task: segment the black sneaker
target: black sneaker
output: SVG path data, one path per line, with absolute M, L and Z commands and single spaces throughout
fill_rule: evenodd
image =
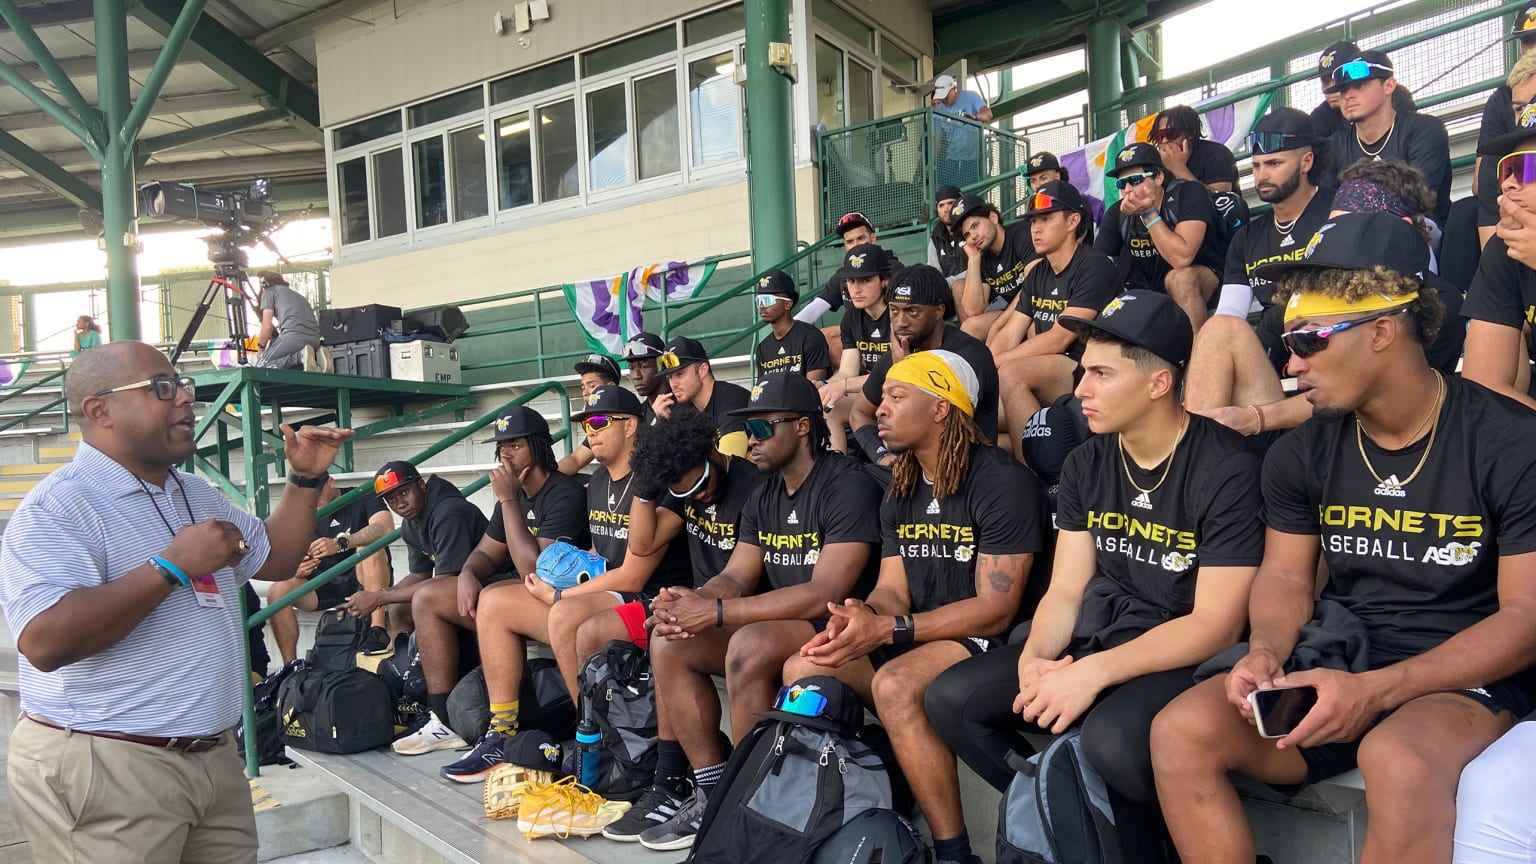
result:
M 506 746 L 512 736 L 492 730 L 485 733 L 470 752 L 461 759 L 440 769 L 440 775 L 451 781 L 468 784 L 482 781 L 496 766 L 505 762 Z
M 687 849 L 691 847 L 698 832 L 707 804 L 707 795 L 695 786 L 693 793 L 669 819 L 642 832 L 639 838 L 641 845 L 649 849 L 663 851 Z
M 620 842 L 638 842 L 643 832 L 666 822 L 676 814 L 683 804 L 683 799 L 661 786 L 653 784 L 623 817 L 603 829 L 602 835 L 608 839 Z

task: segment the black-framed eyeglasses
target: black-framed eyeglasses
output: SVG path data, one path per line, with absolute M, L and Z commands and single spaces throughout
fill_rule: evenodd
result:
M 195 380 L 189 376 L 158 375 L 149 379 L 103 390 L 93 394 L 93 398 L 121 392 L 147 388 L 151 389 L 160 401 L 173 401 L 177 398 L 178 390 L 184 390 L 190 394 L 195 394 Z
M 771 438 L 775 433 L 774 427 L 779 424 L 796 421 L 802 418 L 798 416 L 770 420 L 758 418 L 746 419 L 743 424 L 745 433 L 749 438 L 761 441 Z
M 1289 352 L 1299 358 L 1306 359 L 1326 349 L 1332 336 L 1363 324 L 1392 315 L 1407 312 L 1407 306 L 1387 310 L 1360 318 L 1321 327 L 1293 330 L 1281 334 L 1282 343 Z

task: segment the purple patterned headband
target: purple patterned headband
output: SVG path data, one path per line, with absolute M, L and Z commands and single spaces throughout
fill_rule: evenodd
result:
M 1422 215 L 1414 210 L 1408 203 L 1378 184 L 1365 179 L 1348 179 L 1342 183 L 1335 194 L 1332 209 L 1358 213 L 1385 212 L 1399 217 L 1412 219 Z

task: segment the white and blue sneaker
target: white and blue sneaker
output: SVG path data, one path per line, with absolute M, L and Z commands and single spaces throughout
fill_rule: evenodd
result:
M 439 750 L 463 748 L 469 746 L 462 738 L 433 714 L 429 714 L 427 722 L 419 729 L 394 741 L 391 746 L 394 752 L 403 755 L 419 755 Z
M 513 736 L 489 729 L 479 740 L 471 751 L 461 759 L 440 769 L 440 775 L 451 781 L 468 784 L 483 781 L 495 766 L 506 762 L 506 746 Z

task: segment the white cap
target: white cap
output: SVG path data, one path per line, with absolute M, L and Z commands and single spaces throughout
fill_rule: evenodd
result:
M 953 76 L 946 74 L 937 77 L 934 81 L 934 88 L 933 97 L 940 99 L 946 98 L 950 93 L 957 88 L 957 81 Z

